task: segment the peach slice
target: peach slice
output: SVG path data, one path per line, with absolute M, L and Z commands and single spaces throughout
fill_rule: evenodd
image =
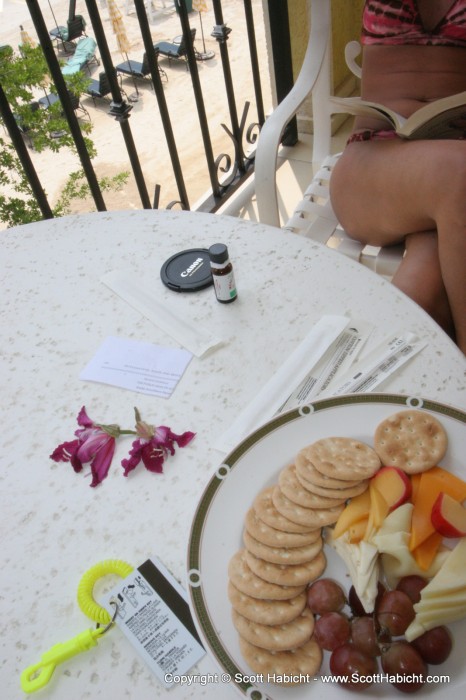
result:
M 412 489 L 410 480 L 408 475 L 398 467 L 391 466 L 387 466 L 380 469 L 371 479 L 371 485 L 379 491 L 389 506 L 389 512 L 391 512 L 399 506 L 406 502 L 410 498 Z
M 466 535 L 466 508 L 453 498 L 444 492 L 441 492 L 438 496 L 433 505 L 431 515 L 432 524 L 438 533 L 445 537 L 461 537 Z

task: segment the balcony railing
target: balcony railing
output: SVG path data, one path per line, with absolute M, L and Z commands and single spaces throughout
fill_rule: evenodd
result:
M 215 212 L 253 172 L 255 142 L 265 118 L 263 93 L 252 0 L 236 0 L 243 5 L 247 39 L 241 51 L 247 52 L 253 98 L 238 104 L 235 94 L 233 69 L 229 54 L 229 38 L 235 27 L 225 25 L 221 0 L 209 0 L 216 21 L 210 36 L 216 40 L 222 68 L 227 113 L 216 115 L 224 131 L 224 146 L 221 153 L 215 153 L 211 137 L 212 117 L 208 119 L 206 107 L 209 97 L 201 85 L 198 64 L 204 57 L 196 50 L 192 37 L 190 19 L 191 0 L 174 0 L 182 39 L 186 46 L 187 75 L 193 92 L 196 111 L 185 124 L 188 130 L 192 119 L 197 119 L 202 141 L 199 145 L 199 167 L 206 167 L 207 194 L 195 207 L 204 211 Z M 117 76 L 96 0 L 84 0 L 90 25 L 87 30 L 96 40 L 99 59 L 109 82 L 111 97 L 109 114 L 119 123 L 142 208 L 158 208 L 162 185 L 156 183 L 153 193 L 149 191 L 131 128 L 131 114 L 133 106 L 122 89 Z M 168 207 L 191 208 L 189 188 L 174 134 L 173 123 L 186 118 L 186 113 L 178 114 L 169 109 L 159 69 L 159 55 L 153 41 L 145 0 L 133 0 L 163 130 L 159 137 L 165 139 L 177 189 L 166 198 Z M 106 210 L 105 201 L 74 110 L 50 31 L 37 0 L 26 0 L 30 15 L 65 115 L 97 210 Z M 287 20 L 287 0 L 263 0 L 271 24 L 267 29 L 272 54 L 277 56 L 275 63 L 275 92 L 280 100 L 292 85 L 290 42 Z M 0 110 L 3 122 L 10 136 L 44 218 L 52 217 L 52 210 L 34 166 L 33 162 L 0 83 Z M 75 16 L 75 3 L 70 3 L 70 20 Z M 292 131 L 286 137 L 291 143 L 295 138 Z M 166 178 L 162 173 L 156 177 Z

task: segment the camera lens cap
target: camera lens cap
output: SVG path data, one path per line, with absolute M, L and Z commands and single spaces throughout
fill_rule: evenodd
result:
M 179 252 L 166 260 L 161 269 L 160 274 L 163 283 L 169 288 L 178 292 L 188 292 L 200 290 L 210 286 L 213 282 L 211 270 L 209 253 L 208 249 L 200 248 L 195 248 Z

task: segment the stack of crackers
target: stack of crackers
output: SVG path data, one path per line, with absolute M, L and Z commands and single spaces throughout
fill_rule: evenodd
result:
M 307 605 L 306 588 L 325 571 L 326 563 L 323 547 L 322 527 L 335 524 L 348 499 L 366 490 L 369 480 L 381 466 L 380 459 L 371 447 L 352 438 L 328 437 L 317 441 L 301 450 L 295 461 L 280 472 L 277 484 L 259 492 L 245 518 L 243 537 L 244 548 L 237 552 L 230 561 L 228 594 L 232 607 L 232 619 L 240 638 L 240 647 L 244 658 L 253 671 L 283 680 L 275 681 L 291 685 L 313 676 L 319 670 L 322 660 L 322 651 L 313 636 L 314 618 Z

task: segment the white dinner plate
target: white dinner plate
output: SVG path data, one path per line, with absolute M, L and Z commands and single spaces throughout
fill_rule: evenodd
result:
M 371 444 L 375 429 L 379 422 L 394 412 L 410 408 L 419 408 L 435 415 L 446 429 L 449 441 L 447 453 L 440 465 L 466 478 L 465 443 L 466 412 L 428 400 L 396 395 L 370 394 L 356 394 L 333 399 L 321 400 L 274 418 L 243 441 L 228 455 L 209 482 L 200 501 L 192 524 L 188 554 L 188 579 L 191 608 L 195 622 L 205 646 L 220 667 L 220 673 L 231 675 L 231 681 L 243 696 L 258 700 L 309 700 L 313 698 L 349 699 L 352 693 L 335 683 L 329 684 L 322 681 L 322 676 L 329 673 L 328 660 L 329 654 L 325 652 L 322 666 L 312 683 L 293 687 L 287 687 L 257 682 L 256 676 L 243 659 L 239 649 L 238 636 L 231 619 L 231 607 L 227 593 L 229 559 L 241 547 L 244 518 L 256 495 L 264 488 L 277 482 L 280 470 L 292 462 L 300 449 L 320 438 L 331 436 L 348 436 Z M 439 697 L 440 692 L 448 693 L 449 700 L 464 698 L 466 691 L 466 674 L 464 651 L 466 643 L 466 619 L 449 625 L 454 641 L 453 652 L 444 664 L 429 667 L 429 674 L 448 676 L 450 680 L 426 684 L 417 694 Z M 348 591 L 351 584 L 345 565 L 330 547 L 325 547 L 328 563 L 324 575 L 340 580 Z M 403 697 L 391 684 L 381 681 L 361 691 L 364 697 Z

